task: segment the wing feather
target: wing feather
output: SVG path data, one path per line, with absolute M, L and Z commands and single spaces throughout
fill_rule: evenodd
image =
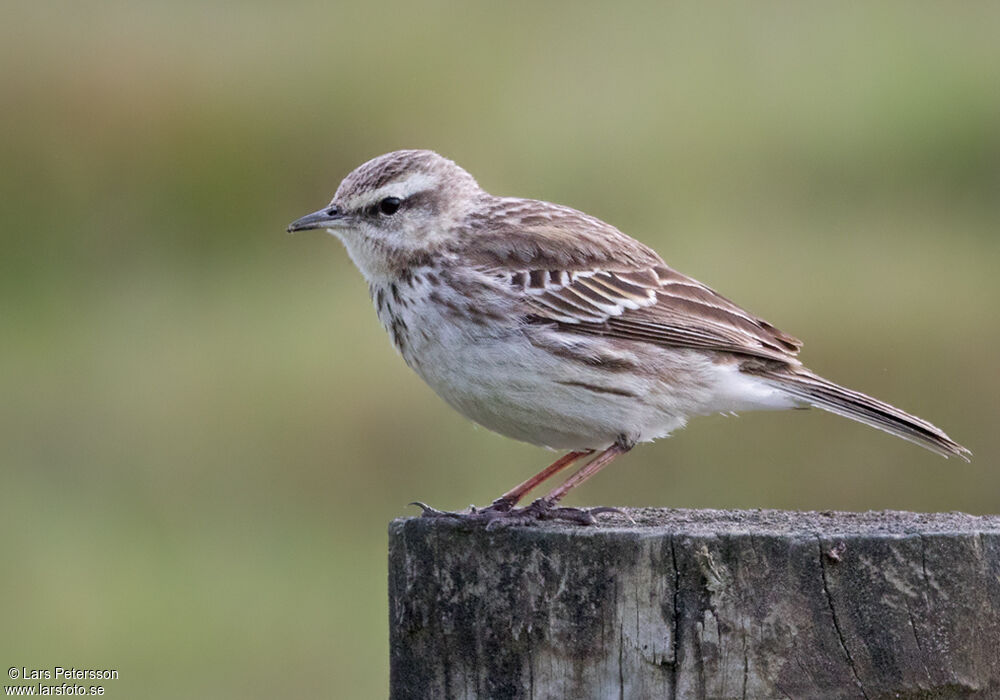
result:
M 668 267 L 655 252 L 604 222 L 566 207 L 520 199 L 496 198 L 495 207 L 484 219 L 469 222 L 474 231 L 461 253 L 489 273 L 507 280 L 525 303 L 527 313 L 537 321 L 557 323 L 566 331 L 644 341 L 662 345 L 720 351 L 796 364 L 801 342 L 748 312 L 710 288 Z

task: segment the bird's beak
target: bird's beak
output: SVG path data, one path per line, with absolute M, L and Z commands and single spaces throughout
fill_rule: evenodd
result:
M 290 233 L 306 230 L 338 227 L 337 226 L 344 220 L 345 216 L 336 206 L 329 206 L 321 210 L 309 214 L 298 219 L 290 224 L 286 230 Z

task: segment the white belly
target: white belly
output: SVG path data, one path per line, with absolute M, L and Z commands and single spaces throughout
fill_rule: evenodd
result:
M 738 371 L 735 365 L 717 363 L 709 353 L 565 334 L 545 327 L 520 326 L 496 316 L 468 317 L 482 307 L 461 307 L 456 299 L 450 307 L 430 298 L 431 287 L 418 273 L 406 291 L 407 304 L 396 303 L 390 288 L 372 290 L 379 316 L 407 363 L 447 402 L 466 417 L 495 432 L 530 443 L 560 449 L 601 449 L 621 438 L 639 443 L 665 436 L 684 425 L 688 416 L 741 410 L 791 408 L 794 404 L 786 395 Z M 582 354 L 609 358 L 605 364 L 579 361 Z

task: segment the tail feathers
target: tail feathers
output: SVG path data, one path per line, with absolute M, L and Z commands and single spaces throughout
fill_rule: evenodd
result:
M 764 372 L 761 376 L 787 393 L 807 403 L 835 414 L 852 419 L 917 444 L 945 457 L 957 456 L 970 462 L 971 451 L 951 439 L 941 430 L 932 424 L 879 400 L 838 385 L 811 373 Z

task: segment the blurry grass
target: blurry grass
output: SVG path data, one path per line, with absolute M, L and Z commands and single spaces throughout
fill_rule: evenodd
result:
M 13 665 L 119 666 L 123 675 L 110 697 L 384 696 L 386 687 L 385 524 L 416 497 L 446 508 L 486 501 L 544 464 L 551 454 L 500 438 L 457 417 L 402 365 L 377 325 L 361 280 L 336 242 L 322 235 L 284 236 L 288 221 L 325 203 L 344 174 L 366 158 L 399 147 L 433 147 L 456 159 L 493 192 L 551 199 L 587 209 L 656 247 L 673 264 L 805 340 L 804 361 L 819 372 L 929 418 L 976 452 L 972 466 L 947 462 L 892 438 L 816 411 L 698 419 L 668 442 L 641 448 L 575 494 L 575 502 L 683 506 L 997 511 L 1000 476 L 995 421 L 1000 412 L 999 318 L 1000 193 L 1000 9 L 984 4 L 879 3 L 825 10 L 799 4 L 634 6 L 628 12 L 598 4 L 238 4 L 86 2 L 7 4 L 0 27 L 0 158 L 0 396 L 0 456 L 5 496 L 0 525 L 12 572 L 0 584 L 0 657 Z

